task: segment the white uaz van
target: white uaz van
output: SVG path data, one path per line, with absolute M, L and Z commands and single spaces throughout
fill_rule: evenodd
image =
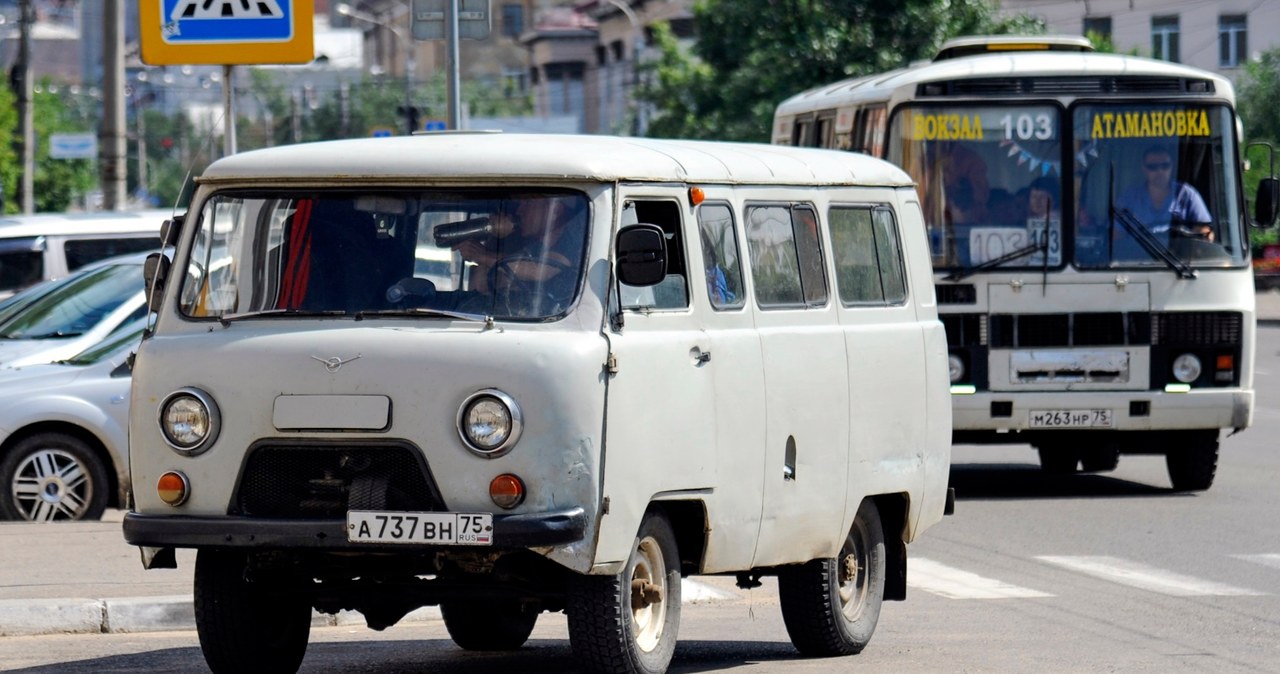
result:
M 918 196 L 905 174 L 885 162 L 849 153 L 773 146 L 597 137 L 443 134 L 288 146 L 224 157 L 203 174 L 190 213 L 166 229 L 176 257 L 154 257 L 148 271 L 156 322 L 135 363 L 130 431 L 133 502 L 123 528 L 150 568 L 174 564 L 173 548 L 196 548 L 195 603 L 201 646 L 213 671 L 296 670 L 306 649 L 311 611 L 358 610 L 379 630 L 420 606 L 439 605 L 451 638 L 466 650 L 514 649 L 525 643 L 541 611 L 566 611 L 573 652 L 589 672 L 663 672 L 672 658 L 681 610 L 682 575 L 735 575 L 743 588 L 776 575 L 788 633 L 800 652 L 818 656 L 857 653 L 869 642 L 884 599 L 905 598 L 907 544 L 942 517 L 949 501 L 950 408 L 945 337 L 937 317 Z

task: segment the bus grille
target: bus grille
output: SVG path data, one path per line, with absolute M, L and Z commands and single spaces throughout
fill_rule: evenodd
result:
M 1151 339 L 1150 314 L 1110 312 L 1102 313 L 991 315 L 990 340 L 992 348 L 1028 348 L 1061 347 L 1141 345 L 1149 344 Z
M 966 304 L 971 305 L 976 303 L 976 290 L 974 285 L 970 284 L 948 284 L 944 285 L 935 285 L 935 292 L 938 304 L 951 305 Z
M 426 511 L 444 510 L 443 502 L 433 478 L 420 453 L 413 447 L 392 445 L 323 445 L 319 446 L 265 445 L 252 450 L 246 462 L 233 504 L 233 514 L 266 518 L 297 519 L 344 517 L 348 509 Z
M 948 346 L 953 348 L 979 346 L 986 343 L 983 315 L 979 314 L 945 314 L 939 316 L 946 333 Z
M 1212 80 L 1200 79 L 1150 76 L 1093 77 L 1087 76 L 1026 78 L 976 78 L 924 83 L 917 86 L 917 95 L 923 97 L 970 96 L 1018 96 L 1031 94 L 1048 95 L 1129 94 L 1213 93 L 1215 89 Z
M 1183 346 L 1229 346 L 1241 344 L 1243 319 L 1241 314 L 1230 312 L 1182 312 L 1155 314 L 1152 329 L 1152 344 Z

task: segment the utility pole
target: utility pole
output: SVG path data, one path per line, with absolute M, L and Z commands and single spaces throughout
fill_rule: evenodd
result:
M 103 118 L 100 130 L 100 144 L 102 155 L 100 166 L 100 181 L 102 185 L 105 210 L 112 211 L 123 210 L 127 203 L 126 181 L 127 177 L 127 137 L 124 92 L 124 10 L 122 0 L 103 0 L 104 21 L 103 60 Z
M 33 184 L 35 165 L 35 137 L 33 125 L 33 87 L 31 67 L 31 32 L 34 19 L 33 0 L 22 0 L 20 7 L 20 28 L 19 61 L 17 65 L 19 120 L 21 139 L 21 176 L 19 196 L 23 214 L 30 214 L 34 212 Z

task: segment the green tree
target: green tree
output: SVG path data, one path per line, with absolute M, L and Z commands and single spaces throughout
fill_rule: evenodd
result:
M 15 95 L 9 86 L 0 86 L 0 138 L 14 139 L 9 143 L 0 143 L 0 186 L 3 190 L 4 200 L 3 212 L 14 213 L 20 210 L 16 197 L 18 193 L 21 169 L 16 142 L 18 138 L 18 114 Z
M 971 34 L 1044 32 L 1042 22 L 1024 16 L 1001 18 L 991 0 L 700 0 L 694 9 L 697 38 L 691 53 L 683 53 L 672 34 L 660 26 L 655 31 L 655 43 L 661 54 L 650 67 L 638 97 L 657 111 L 647 130 L 650 136 L 768 141 L 773 110 L 780 101 L 804 89 L 850 77 L 886 71 L 932 55 L 945 38 Z
M 1244 177 L 1244 192 L 1251 204 L 1261 177 L 1275 175 L 1276 166 L 1272 166 L 1273 154 L 1261 148 L 1248 149 L 1248 143 L 1267 143 L 1273 146 L 1280 138 L 1280 47 L 1263 53 L 1260 58 L 1247 64 L 1245 73 L 1238 86 L 1237 97 L 1238 112 L 1241 118 L 1246 146 L 1245 156 L 1248 161 Z M 1255 248 L 1264 244 L 1272 244 L 1278 241 L 1277 230 L 1273 228 L 1268 230 L 1251 230 L 1251 239 Z
M 50 136 L 56 133 L 97 133 L 93 121 L 97 117 L 70 104 L 62 91 L 47 78 L 40 82 L 33 100 L 34 131 L 36 135 L 35 170 L 33 178 L 34 210 L 38 212 L 59 212 L 67 210 L 98 185 L 98 171 L 96 163 L 91 160 L 54 159 L 50 155 Z

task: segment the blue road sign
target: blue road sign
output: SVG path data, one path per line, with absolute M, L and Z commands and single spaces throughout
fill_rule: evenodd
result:
M 314 59 L 313 34 L 314 0 L 139 0 L 141 54 L 143 62 L 155 65 L 191 64 L 224 64 L 306 63 Z
M 447 130 L 447 124 L 444 120 L 432 119 L 426 121 L 424 125 L 424 131 L 443 131 Z

